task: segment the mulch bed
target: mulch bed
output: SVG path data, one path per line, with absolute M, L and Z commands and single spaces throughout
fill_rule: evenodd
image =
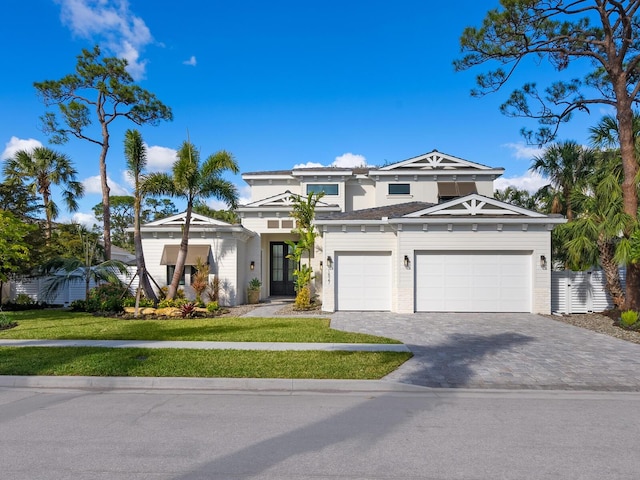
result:
M 547 315 L 548 318 L 590 330 L 634 343 L 640 344 L 640 331 L 631 329 L 624 328 L 619 325 L 619 312 L 615 310 L 598 313 L 563 315 Z

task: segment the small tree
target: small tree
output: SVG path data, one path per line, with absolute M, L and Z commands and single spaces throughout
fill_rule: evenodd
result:
M 296 221 L 296 228 L 293 230 L 299 237 L 297 242 L 288 241 L 287 244 L 292 247 L 292 253 L 286 257 L 294 260 L 296 267 L 293 273 L 296 279 L 296 297 L 295 304 L 298 309 L 306 309 L 311 307 L 311 282 L 314 278 L 311 263 L 311 259 L 317 233 L 313 221 L 315 217 L 315 210 L 318 202 L 324 196 L 324 192 L 311 192 L 305 197 L 294 195 L 290 196 L 293 203 L 291 215 Z M 305 254 L 307 255 L 307 264 L 301 263 Z
M 109 193 L 110 189 L 107 183 L 107 172 L 106 159 L 110 144 L 110 134 L 109 129 L 113 121 L 122 116 L 138 125 L 149 124 L 154 126 L 162 120 L 172 120 L 171 109 L 158 100 L 155 95 L 133 84 L 133 79 L 126 69 L 127 60 L 113 57 L 101 57 L 100 47 L 96 46 L 91 50 L 84 49 L 78 57 L 75 72 L 60 79 L 33 83 L 46 107 L 57 105 L 64 124 L 60 125 L 54 112 L 48 112 L 42 117 L 44 132 L 52 135 L 52 143 L 66 143 L 69 134 L 100 146 L 99 166 L 104 212 L 103 222 L 105 255 L 107 259 L 111 259 L 111 225 Z M 92 111 L 100 126 L 99 131 L 91 132 Z
M 195 302 L 198 304 L 204 303 L 202 301 L 202 295 L 207 288 L 208 284 L 209 267 L 208 263 L 205 263 L 202 258 L 198 257 L 196 260 L 196 272 L 192 280 L 191 285 L 195 292 L 196 296 Z

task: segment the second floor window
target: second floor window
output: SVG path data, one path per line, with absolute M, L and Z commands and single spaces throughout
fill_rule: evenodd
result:
M 316 193 L 323 192 L 327 195 L 338 195 L 338 184 L 307 184 L 307 194 L 312 193 Z
M 410 184 L 406 183 L 401 183 L 403 184 L 389 184 L 388 187 L 388 194 L 391 195 L 409 195 L 410 193 Z

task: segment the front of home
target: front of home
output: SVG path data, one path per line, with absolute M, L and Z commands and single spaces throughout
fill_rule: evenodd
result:
M 551 306 L 551 230 L 564 219 L 527 210 L 495 200 L 493 182 L 505 172 L 435 151 L 382 167 L 337 168 L 327 167 L 244 173 L 243 178 L 251 188 L 251 201 L 237 209 L 242 224 L 232 225 L 195 215 L 192 223 L 184 285 L 188 292 L 191 272 L 198 256 L 210 264 L 210 275 L 219 277 L 222 304 L 234 305 L 245 302 L 247 282 L 254 277 L 262 281 L 261 297 L 294 295 L 293 261 L 287 258 L 289 247 L 286 242 L 296 240 L 291 212 L 295 197 L 321 191 L 325 194 L 317 205 L 315 224 L 319 233 L 311 261 L 315 276 L 313 287 L 321 300 L 323 310 L 391 311 L 402 313 L 426 311 L 528 312 L 549 314 Z M 168 284 L 177 255 L 184 213 L 142 226 L 143 246 L 148 270 L 160 285 Z

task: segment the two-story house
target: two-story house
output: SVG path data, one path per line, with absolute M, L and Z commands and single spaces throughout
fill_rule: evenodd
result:
M 255 277 L 262 281 L 261 297 L 294 295 L 293 263 L 288 257 L 287 240 L 295 240 L 291 215 L 292 196 L 323 191 L 324 195 L 316 208 L 316 223 L 319 233 L 312 260 L 315 276 L 314 285 L 325 311 L 348 310 L 376 310 L 409 313 L 417 311 L 457 311 L 550 313 L 550 231 L 564 219 L 527 210 L 495 200 L 493 181 L 505 172 L 435 151 L 382 167 L 337 168 L 332 167 L 253 172 L 241 175 L 251 188 L 251 201 L 237 209 L 242 225 L 232 225 L 196 216 L 189 249 L 193 247 L 210 260 L 212 274 L 218 275 L 224 288 L 222 300 L 231 305 L 244 302 L 248 280 Z M 156 279 L 167 282 L 177 253 L 178 236 L 170 243 L 165 231 L 178 226 L 185 216 L 178 215 L 143 226 L 143 242 L 149 270 Z M 187 267 L 185 286 L 191 270 Z

